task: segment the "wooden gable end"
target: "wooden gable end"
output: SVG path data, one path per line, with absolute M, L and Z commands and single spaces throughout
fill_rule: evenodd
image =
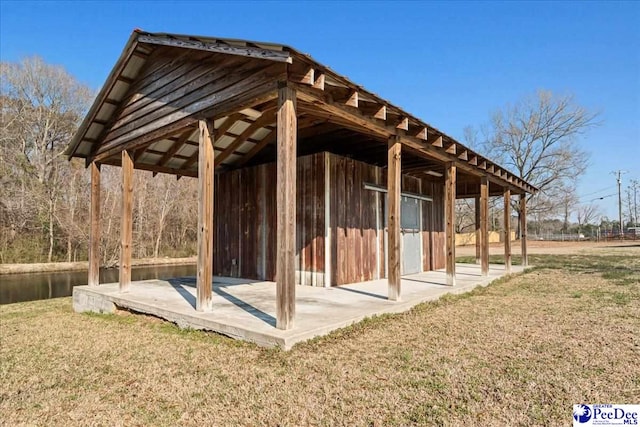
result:
M 219 116 L 252 101 L 262 95 L 272 93 L 274 98 L 277 81 L 286 78 L 286 64 L 238 56 L 162 47 L 155 50 L 138 76 L 131 84 L 108 123 L 106 123 L 95 152 L 91 156 L 93 160 L 105 160 L 125 149 L 139 149 L 168 136 L 182 133 L 200 117 Z

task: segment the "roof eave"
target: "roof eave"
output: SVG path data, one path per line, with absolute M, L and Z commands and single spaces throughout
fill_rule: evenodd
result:
M 108 94 L 110 90 L 116 82 L 118 76 L 122 71 L 138 45 L 138 40 L 139 30 L 134 30 L 132 33 L 115 65 L 111 71 L 89 110 L 77 131 L 71 140 L 64 153 L 70 161 L 84 137 L 88 129 Z

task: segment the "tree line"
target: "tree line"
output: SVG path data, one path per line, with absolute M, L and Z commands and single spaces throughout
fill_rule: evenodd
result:
M 0 263 L 87 260 L 90 175 L 81 160 L 68 161 L 63 153 L 87 111 L 94 94 L 61 67 L 47 64 L 41 58 L 31 57 L 15 63 L 1 62 L 0 70 Z M 541 91 L 495 112 L 484 126 L 465 129 L 465 140 L 468 145 L 498 162 L 541 190 L 537 195 L 529 196 L 528 207 L 531 220 L 539 223 L 560 217 L 566 229 L 569 225 L 569 213 L 578 212 L 578 222 L 585 224 L 595 220 L 597 209 L 592 205 L 578 203 L 575 188 L 588 163 L 588 154 L 580 145 L 579 137 L 597 124 L 597 115 L 582 107 L 569 95 L 558 96 L 546 91 Z M 134 257 L 185 256 L 194 255 L 197 237 L 197 189 L 195 180 L 185 179 L 178 181 L 172 176 L 136 171 L 134 203 Z M 120 201 L 120 176 L 118 168 L 103 166 L 101 211 L 102 231 L 101 247 L 102 263 L 108 265 L 116 262 L 119 253 Z M 474 223 L 474 206 L 468 201 L 459 201 L 457 208 L 457 231 L 468 231 Z M 492 230 L 502 227 L 501 198 L 491 198 Z M 637 220 L 638 182 L 629 191 L 628 213 Z M 513 211 L 519 216 L 519 206 L 514 199 Z
M 60 67 L 47 64 L 35 56 L 16 63 L 2 62 L 0 68 L 0 263 L 74 261 L 87 259 L 90 188 L 90 175 L 80 159 L 67 160 L 64 151 L 87 111 L 93 96 L 93 92 Z M 153 178 L 150 172 L 135 171 L 134 226 L 134 257 L 189 256 L 195 253 L 197 209 L 197 185 L 192 179 L 176 180 L 175 176 L 161 175 Z M 120 169 L 102 165 L 101 223 L 102 229 L 101 250 L 102 264 L 108 265 L 116 262 L 119 252 L 120 222 Z

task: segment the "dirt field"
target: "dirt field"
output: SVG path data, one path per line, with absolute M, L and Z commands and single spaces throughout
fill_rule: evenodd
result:
M 636 246 L 614 247 L 581 247 L 571 254 L 530 256 L 535 269 L 470 293 L 419 306 L 408 313 L 372 319 L 312 342 L 296 346 L 291 352 L 267 350 L 212 334 L 181 330 L 160 320 L 124 312 L 116 315 L 80 315 L 72 312 L 70 298 L 0 306 L 0 425 L 142 425 L 360 425 L 365 426 L 408 425 L 494 426 L 570 425 L 573 403 L 640 403 L 640 248 Z M 561 245 L 539 249 L 570 251 Z M 490 261 L 500 262 L 498 254 Z

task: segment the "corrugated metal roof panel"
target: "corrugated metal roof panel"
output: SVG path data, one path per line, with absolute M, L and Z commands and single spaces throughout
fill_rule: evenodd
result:
M 227 132 L 228 133 L 236 135 L 239 135 L 247 129 L 250 125 L 251 124 L 241 120 L 238 120 L 231 126 Z
M 236 151 L 244 154 L 250 151 L 256 144 L 252 142 L 248 141 L 245 141 Z
M 123 76 L 130 79 L 134 79 L 138 74 L 140 70 L 146 62 L 145 59 L 141 58 L 137 56 L 132 56 L 122 73 Z
M 190 145 L 183 145 L 181 149 L 179 150 L 178 150 L 177 154 L 189 157 L 196 153 L 198 150 L 198 148 Z
M 112 90 L 109 94 L 109 98 L 118 101 L 122 100 L 129 88 L 129 84 L 126 83 L 122 81 L 117 81 L 114 86 Z
M 250 139 L 256 140 L 260 140 L 264 138 L 266 135 L 270 134 L 271 130 L 265 128 L 261 128 L 257 130 L 250 136 Z
M 96 115 L 96 119 L 101 121 L 105 121 L 105 122 L 109 120 L 116 109 L 117 108 L 114 104 L 104 103 L 98 111 Z
M 88 129 L 86 133 L 86 137 L 92 139 L 97 139 L 104 127 L 103 125 L 93 122 L 92 122 Z
M 86 156 L 90 154 L 91 153 L 91 149 L 92 147 L 90 143 L 86 141 L 82 141 L 78 148 L 76 152 L 81 155 Z
M 214 142 L 214 145 L 216 148 L 223 149 L 225 148 L 234 141 L 234 138 L 230 137 L 231 136 L 224 135 Z

